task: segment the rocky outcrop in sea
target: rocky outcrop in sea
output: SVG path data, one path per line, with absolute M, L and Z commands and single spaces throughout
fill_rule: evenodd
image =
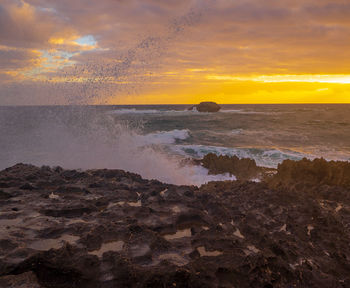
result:
M 327 174 L 322 171 L 343 171 L 347 180 L 346 165 L 333 163 L 327 168 L 320 169 L 320 175 L 317 181 L 304 181 L 308 174 L 295 172 L 302 167 L 312 167 L 317 164 L 288 162 L 281 166 L 273 181 L 257 183 L 245 181 L 212 182 L 201 187 L 168 185 L 155 180 L 145 180 L 138 175 L 120 170 L 90 170 L 84 171 L 19 164 L 0 172 L 0 287 L 209 287 L 350 287 L 350 192 L 346 181 L 338 181 L 333 172 Z M 316 173 L 317 169 L 309 168 Z
M 221 108 L 217 103 L 213 102 L 201 102 L 200 104 L 192 106 L 187 110 L 191 110 L 195 109 L 199 112 L 218 112 Z

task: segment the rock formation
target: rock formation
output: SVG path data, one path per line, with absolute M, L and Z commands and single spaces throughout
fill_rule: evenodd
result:
M 241 159 L 236 156 L 229 156 L 217 155 L 213 153 L 210 153 L 206 155 L 205 154 L 204 158 L 196 162 L 209 170 L 209 174 L 223 174 L 228 173 L 232 175 L 236 176 L 237 180 L 242 180 L 263 179 L 275 171 L 275 169 L 262 167 L 257 166 L 254 159 L 246 158 Z
M 330 185 L 333 181 L 315 183 L 306 191 L 279 185 L 272 189 L 265 183 L 241 182 L 212 182 L 201 187 L 168 185 L 154 180 L 144 180 L 138 175 L 118 170 L 92 170 L 82 171 L 19 164 L 0 172 L 0 287 L 85 287 L 201 287 L 350 287 L 350 198 L 349 189 Z
M 221 174 L 228 173 L 236 176 L 238 180 L 247 180 L 251 179 L 256 178 L 260 175 L 261 171 L 260 167 L 257 166 L 255 160 L 247 158 L 240 159 L 236 156 L 221 156 L 223 155 L 218 156 L 214 153 L 210 153 L 205 155 L 201 162 L 202 166 L 208 169 L 210 174 Z
M 200 104 L 192 106 L 187 110 L 193 110 L 195 107 L 197 111 L 202 112 L 218 112 L 221 108 L 217 103 L 213 102 L 201 102 Z
M 334 161 L 327 161 L 324 159 L 319 159 L 309 160 L 305 158 L 299 161 L 286 160 L 281 164 L 278 165 L 277 172 L 268 182 L 275 187 L 280 185 L 289 187 L 296 184 L 301 185 L 310 185 L 308 186 L 322 185 L 337 186 L 350 189 L 350 162 Z
M 281 186 L 291 188 L 296 185 L 301 186 L 315 186 L 320 185 L 337 186 L 350 189 L 350 162 L 340 161 L 326 161 L 324 158 L 311 160 L 305 158 L 299 161 L 285 160 L 279 165 L 277 169 L 262 167 L 257 166 L 253 159 L 245 158 L 240 159 L 236 156 L 227 156 L 217 155 L 213 153 L 209 153 L 200 160 L 194 161 L 209 170 L 209 174 L 215 174 L 213 175 L 228 173 L 237 177 L 237 180 L 246 180 L 259 179 L 268 183 L 270 187 L 277 188 Z

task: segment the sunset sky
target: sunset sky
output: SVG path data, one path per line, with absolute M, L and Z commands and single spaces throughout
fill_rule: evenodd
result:
M 222 103 L 350 103 L 350 0 L 133 0 L 0 0 L 0 105 L 57 104 L 184 104 L 210 100 Z

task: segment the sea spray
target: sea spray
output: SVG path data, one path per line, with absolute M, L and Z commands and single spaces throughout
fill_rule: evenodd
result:
M 1 138 L 1 146 L 6 148 L 1 151 L 1 168 L 5 168 L 20 162 L 38 165 L 62 166 L 67 169 L 95 169 L 100 168 L 121 169 L 137 173 L 147 179 L 157 179 L 166 183 L 199 185 L 212 180 L 236 179 L 227 175 L 209 176 L 205 168 L 181 164 L 182 157 L 167 154 L 163 149 L 162 144 L 168 144 L 189 137 L 189 130 L 161 131 L 144 135 L 140 134 L 140 129 L 119 120 L 108 113 L 101 113 L 100 109 L 92 107 L 71 107 L 25 107 L 7 110 L 1 123 L 0 130 L 8 136 Z M 23 128 L 17 130 L 18 126 Z

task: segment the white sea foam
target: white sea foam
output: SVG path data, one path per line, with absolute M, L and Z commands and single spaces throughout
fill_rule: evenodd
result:
M 236 177 L 232 175 L 231 177 L 228 173 L 215 175 L 209 175 L 207 169 L 201 166 L 192 166 L 188 168 L 190 168 L 191 176 L 191 181 L 196 184 L 193 185 L 198 185 L 210 182 L 211 181 L 232 181 L 236 180 Z
M 130 109 L 117 109 L 109 112 L 109 113 L 114 114 L 150 114 L 159 113 L 163 112 L 161 110 L 151 109 L 138 109 L 132 108 Z
M 190 132 L 188 129 L 184 129 L 180 130 L 176 129 L 175 130 L 167 131 L 159 131 L 154 133 L 150 133 L 145 135 L 135 135 L 139 140 L 141 146 L 143 146 L 153 144 L 172 144 L 176 142 L 176 140 L 184 140 L 190 137 Z
M 129 114 L 141 114 L 139 115 L 146 114 L 160 114 L 164 115 L 165 114 L 169 114 L 173 116 L 180 116 L 188 114 L 192 115 L 195 114 L 202 115 L 206 115 L 209 113 L 201 113 L 194 107 L 193 109 L 189 110 L 188 109 L 182 110 L 172 110 L 152 109 L 138 109 L 132 108 L 128 109 L 122 108 L 124 109 L 119 109 L 113 110 L 108 113 L 118 115 Z
M 240 113 L 244 112 L 244 110 L 238 109 L 222 109 L 218 112 L 225 113 Z
M 222 113 L 226 113 L 241 114 L 245 114 L 250 115 L 248 114 L 272 115 L 278 115 L 287 112 L 283 112 L 265 111 L 254 111 L 250 110 L 236 109 L 222 109 L 218 112 Z
M 268 149 L 256 148 L 240 148 L 220 147 L 216 146 L 194 145 L 173 145 L 171 148 L 173 151 L 181 155 L 189 157 L 201 158 L 209 153 L 213 153 L 219 155 L 226 155 L 231 156 L 235 155 L 240 158 L 250 158 L 256 161 L 257 165 L 267 167 L 276 168 L 278 164 L 282 162 L 287 159 L 299 160 L 305 157 L 311 159 L 317 158 L 313 155 L 309 154 L 305 154 L 298 152 L 290 150 L 282 150 L 267 148 Z

